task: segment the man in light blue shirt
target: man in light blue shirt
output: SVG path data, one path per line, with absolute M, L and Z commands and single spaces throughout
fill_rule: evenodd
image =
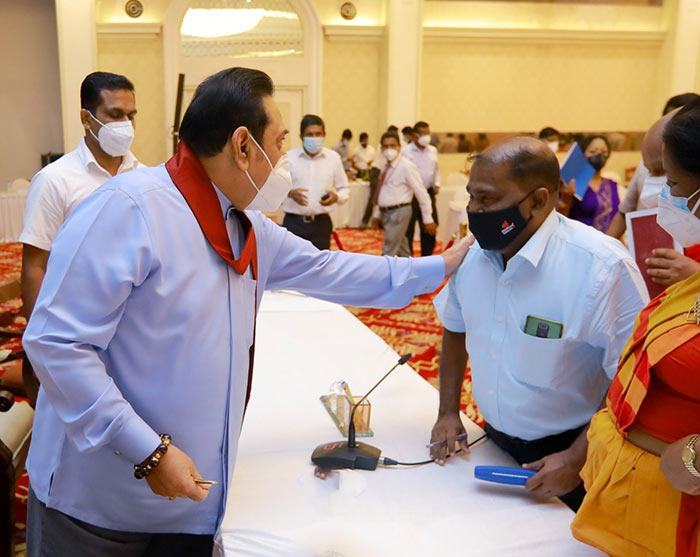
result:
M 41 382 L 27 467 L 31 482 L 28 528 L 28 556 L 61 556 L 211 555 L 214 533 L 220 524 L 234 467 L 238 440 L 251 383 L 255 315 L 264 289 L 294 289 L 330 301 L 362 306 L 403 307 L 417 294 L 432 291 L 458 265 L 467 248 L 466 243 L 440 256 L 411 260 L 322 251 L 278 226 L 252 208 L 274 210 L 291 188 L 282 143 L 286 134 L 269 76 L 256 70 L 233 68 L 210 77 L 198 87 L 180 128 L 181 144 L 168 164 L 134 171 L 109 181 L 75 209 L 56 237 L 38 300 L 25 334 L 25 347 Z M 195 480 L 217 481 L 211 487 Z
M 631 334 L 635 316 L 648 300 L 644 282 L 630 255 L 618 241 L 554 212 L 561 177 L 556 158 L 546 145 L 534 139 L 515 138 L 486 149 L 475 161 L 467 188 L 471 196 L 468 211 L 470 229 L 478 242 L 434 302 L 444 330 L 440 370 L 440 412 L 432 433 L 432 441 L 446 441 L 431 451 L 434 459 L 441 463 L 454 446 L 456 436 L 464 431 L 457 412 L 468 354 L 471 366 L 474 398 L 486 421 L 489 436 L 520 463 L 540 472 L 527 483 L 530 489 L 545 496 L 561 496 L 572 507 L 579 505 L 584 492 L 578 474 L 586 455 L 585 427 L 603 401 L 623 346 Z

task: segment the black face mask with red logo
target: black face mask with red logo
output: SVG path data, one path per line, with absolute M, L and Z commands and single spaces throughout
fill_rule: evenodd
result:
M 532 219 L 532 215 L 526 220 L 520 210 L 520 204 L 537 190 L 533 190 L 517 203 L 505 209 L 485 212 L 467 212 L 469 229 L 482 249 L 497 251 L 505 249 L 522 231 Z

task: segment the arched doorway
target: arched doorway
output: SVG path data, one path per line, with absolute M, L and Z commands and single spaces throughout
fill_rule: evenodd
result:
M 166 13 L 163 25 L 163 37 L 165 81 L 165 115 L 167 124 L 172 126 L 176 99 L 177 77 L 180 72 L 185 74 L 183 109 L 188 105 L 196 87 L 205 77 L 227 67 L 238 66 L 252 67 L 267 72 L 272 78 L 276 87 L 275 97 L 287 125 L 291 131 L 287 147 L 296 147 L 300 142 L 296 130 L 303 113 L 321 113 L 322 28 L 316 10 L 311 0 L 172 0 Z M 171 139 L 167 137 L 168 154 L 171 150 Z

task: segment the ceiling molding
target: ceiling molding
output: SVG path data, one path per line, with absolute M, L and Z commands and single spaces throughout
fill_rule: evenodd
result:
M 570 30 L 563 29 L 489 28 L 447 27 L 430 26 L 423 28 L 424 41 L 429 42 L 505 43 L 516 44 L 576 45 L 581 44 L 606 45 L 648 47 L 660 47 L 666 36 L 666 31 Z
M 344 25 L 323 25 L 324 37 L 330 40 L 345 41 L 354 41 L 358 40 L 371 41 L 378 41 L 382 40 L 385 34 L 385 26 Z
M 101 23 L 96 25 L 98 38 L 103 39 L 156 39 L 161 35 L 162 29 L 162 25 L 158 23 L 125 22 L 121 23 Z

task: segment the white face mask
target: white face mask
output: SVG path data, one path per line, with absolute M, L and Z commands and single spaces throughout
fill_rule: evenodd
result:
M 128 153 L 134 137 L 134 129 L 131 120 L 112 122 L 104 124 L 89 112 L 88 113 L 101 127 L 96 137 L 90 128 L 91 135 L 97 140 L 102 150 L 107 154 L 113 157 L 123 156 Z
M 385 149 L 384 148 L 383 153 L 386 159 L 390 162 L 392 162 L 398 155 L 398 150 L 391 148 L 389 149 Z
M 257 191 L 256 195 L 246 208 L 248 210 L 268 211 L 269 212 L 276 211 L 287 196 L 292 186 L 291 176 L 289 170 L 289 162 L 286 154 L 279 159 L 276 166 L 272 165 L 270 159 L 251 134 L 250 138 L 266 159 L 271 169 L 271 171 L 263 185 L 259 189 L 247 170 L 245 172 L 250 182 Z
M 547 145 L 554 153 L 557 153 L 559 149 L 559 142 L 557 141 L 549 141 L 548 140 Z
M 418 138 L 418 143 L 424 147 L 426 147 L 431 144 L 430 143 L 430 135 L 423 135 Z
M 637 210 L 654 208 L 658 206 L 659 196 L 663 187 L 666 183 L 667 179 L 665 176 L 656 176 L 658 177 L 649 176 L 644 181 L 640 195 Z
M 680 197 L 671 195 L 669 186 L 666 183 L 662 188 L 658 202 L 658 206 L 657 223 L 672 236 L 674 240 L 684 247 L 688 247 L 700 243 L 700 219 L 694 214 L 700 205 L 700 200 L 694 204 L 692 211 L 687 206 L 688 201 L 700 192 L 700 188 L 688 197 Z

